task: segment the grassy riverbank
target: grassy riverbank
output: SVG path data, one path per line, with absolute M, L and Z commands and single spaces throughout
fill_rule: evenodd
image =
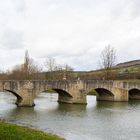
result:
M 37 130 L 24 127 L 18 126 L 16 125 L 3 122 L 0 122 L 0 140 L 65 140 L 56 136 L 44 133 L 45 132 L 37 131 Z

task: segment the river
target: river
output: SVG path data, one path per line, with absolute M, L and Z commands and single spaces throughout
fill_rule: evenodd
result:
M 32 126 L 43 131 L 59 135 L 59 136 L 63 137 L 67 140 L 140 140 L 140 101 L 122 102 L 97 102 L 95 96 L 87 96 L 87 100 L 88 104 L 86 105 L 64 104 L 57 103 L 58 95 L 54 93 L 41 93 L 35 100 L 36 107 L 17 107 L 14 103 L 16 99 L 13 95 L 6 92 L 0 92 L 0 117 L 8 120 L 14 123 L 23 125 Z

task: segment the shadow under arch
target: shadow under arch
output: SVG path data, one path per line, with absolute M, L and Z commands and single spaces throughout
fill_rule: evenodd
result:
M 53 92 L 58 93 L 58 102 L 63 103 L 73 103 L 73 99 L 72 95 L 71 95 L 66 91 L 61 89 L 51 88 L 53 89 L 49 89 L 41 92 L 47 92 L 52 91 L 50 92 L 55 91 Z
M 43 92 L 47 93 L 50 93 L 54 91 L 54 93 L 58 93 L 58 100 L 56 100 L 60 103 L 73 103 L 73 99 L 72 95 L 70 95 L 67 91 L 60 89 L 52 88 L 54 89 L 50 89 L 40 92 L 41 93 L 45 93 Z M 38 93 L 37 97 L 39 95 Z M 50 91 L 51 92 L 49 92 L 49 91 Z
M 17 99 L 15 104 L 17 105 L 23 100 L 22 97 L 17 94 L 17 93 L 10 90 L 5 89 L 3 90 L 13 94 Z
M 51 89 L 58 93 L 58 102 L 63 103 L 72 103 L 72 99 L 73 99 L 72 95 L 70 95 L 67 91 L 60 89 L 59 89 L 53 88 L 55 89 Z
M 98 101 L 114 101 L 114 94 L 110 91 L 106 89 L 102 88 L 96 88 L 95 91 L 97 92 L 96 95 L 97 96 L 96 99 Z
M 60 89 L 51 89 L 53 90 L 59 94 L 61 94 L 63 96 L 72 97 L 67 91 Z
M 129 93 L 129 100 L 140 100 L 140 90 L 136 88 L 132 88 L 134 89 L 130 89 L 128 93 Z

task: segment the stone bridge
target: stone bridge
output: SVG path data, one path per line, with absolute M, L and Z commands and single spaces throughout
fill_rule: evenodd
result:
M 96 80 L 64 80 L 60 81 L 0 81 L 0 91 L 5 91 L 10 92 L 16 96 L 17 98 L 16 104 L 19 106 L 33 106 L 34 104 L 34 100 L 38 94 L 39 94 L 48 90 L 53 90 L 57 92 L 59 96 L 58 95 L 58 100 L 59 102 L 70 103 L 76 103 L 85 104 L 87 103 L 86 96 L 89 92 L 95 89 L 97 93 L 97 100 L 112 101 L 127 101 L 130 99 L 140 99 L 140 82 L 128 82 L 116 81 Z

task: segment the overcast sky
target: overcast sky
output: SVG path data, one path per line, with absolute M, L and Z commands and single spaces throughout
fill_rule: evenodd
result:
M 90 70 L 99 68 L 100 53 L 104 48 L 106 46 L 109 44 L 116 49 L 117 55 L 117 63 L 131 60 L 140 59 L 140 0 L 0 0 L 0 69 L 6 69 L 23 62 L 25 50 L 29 50 L 30 57 L 32 57 L 38 61 L 38 63 L 43 64 L 46 57 L 54 57 L 59 64 L 67 64 L 71 66 L 76 70 Z

